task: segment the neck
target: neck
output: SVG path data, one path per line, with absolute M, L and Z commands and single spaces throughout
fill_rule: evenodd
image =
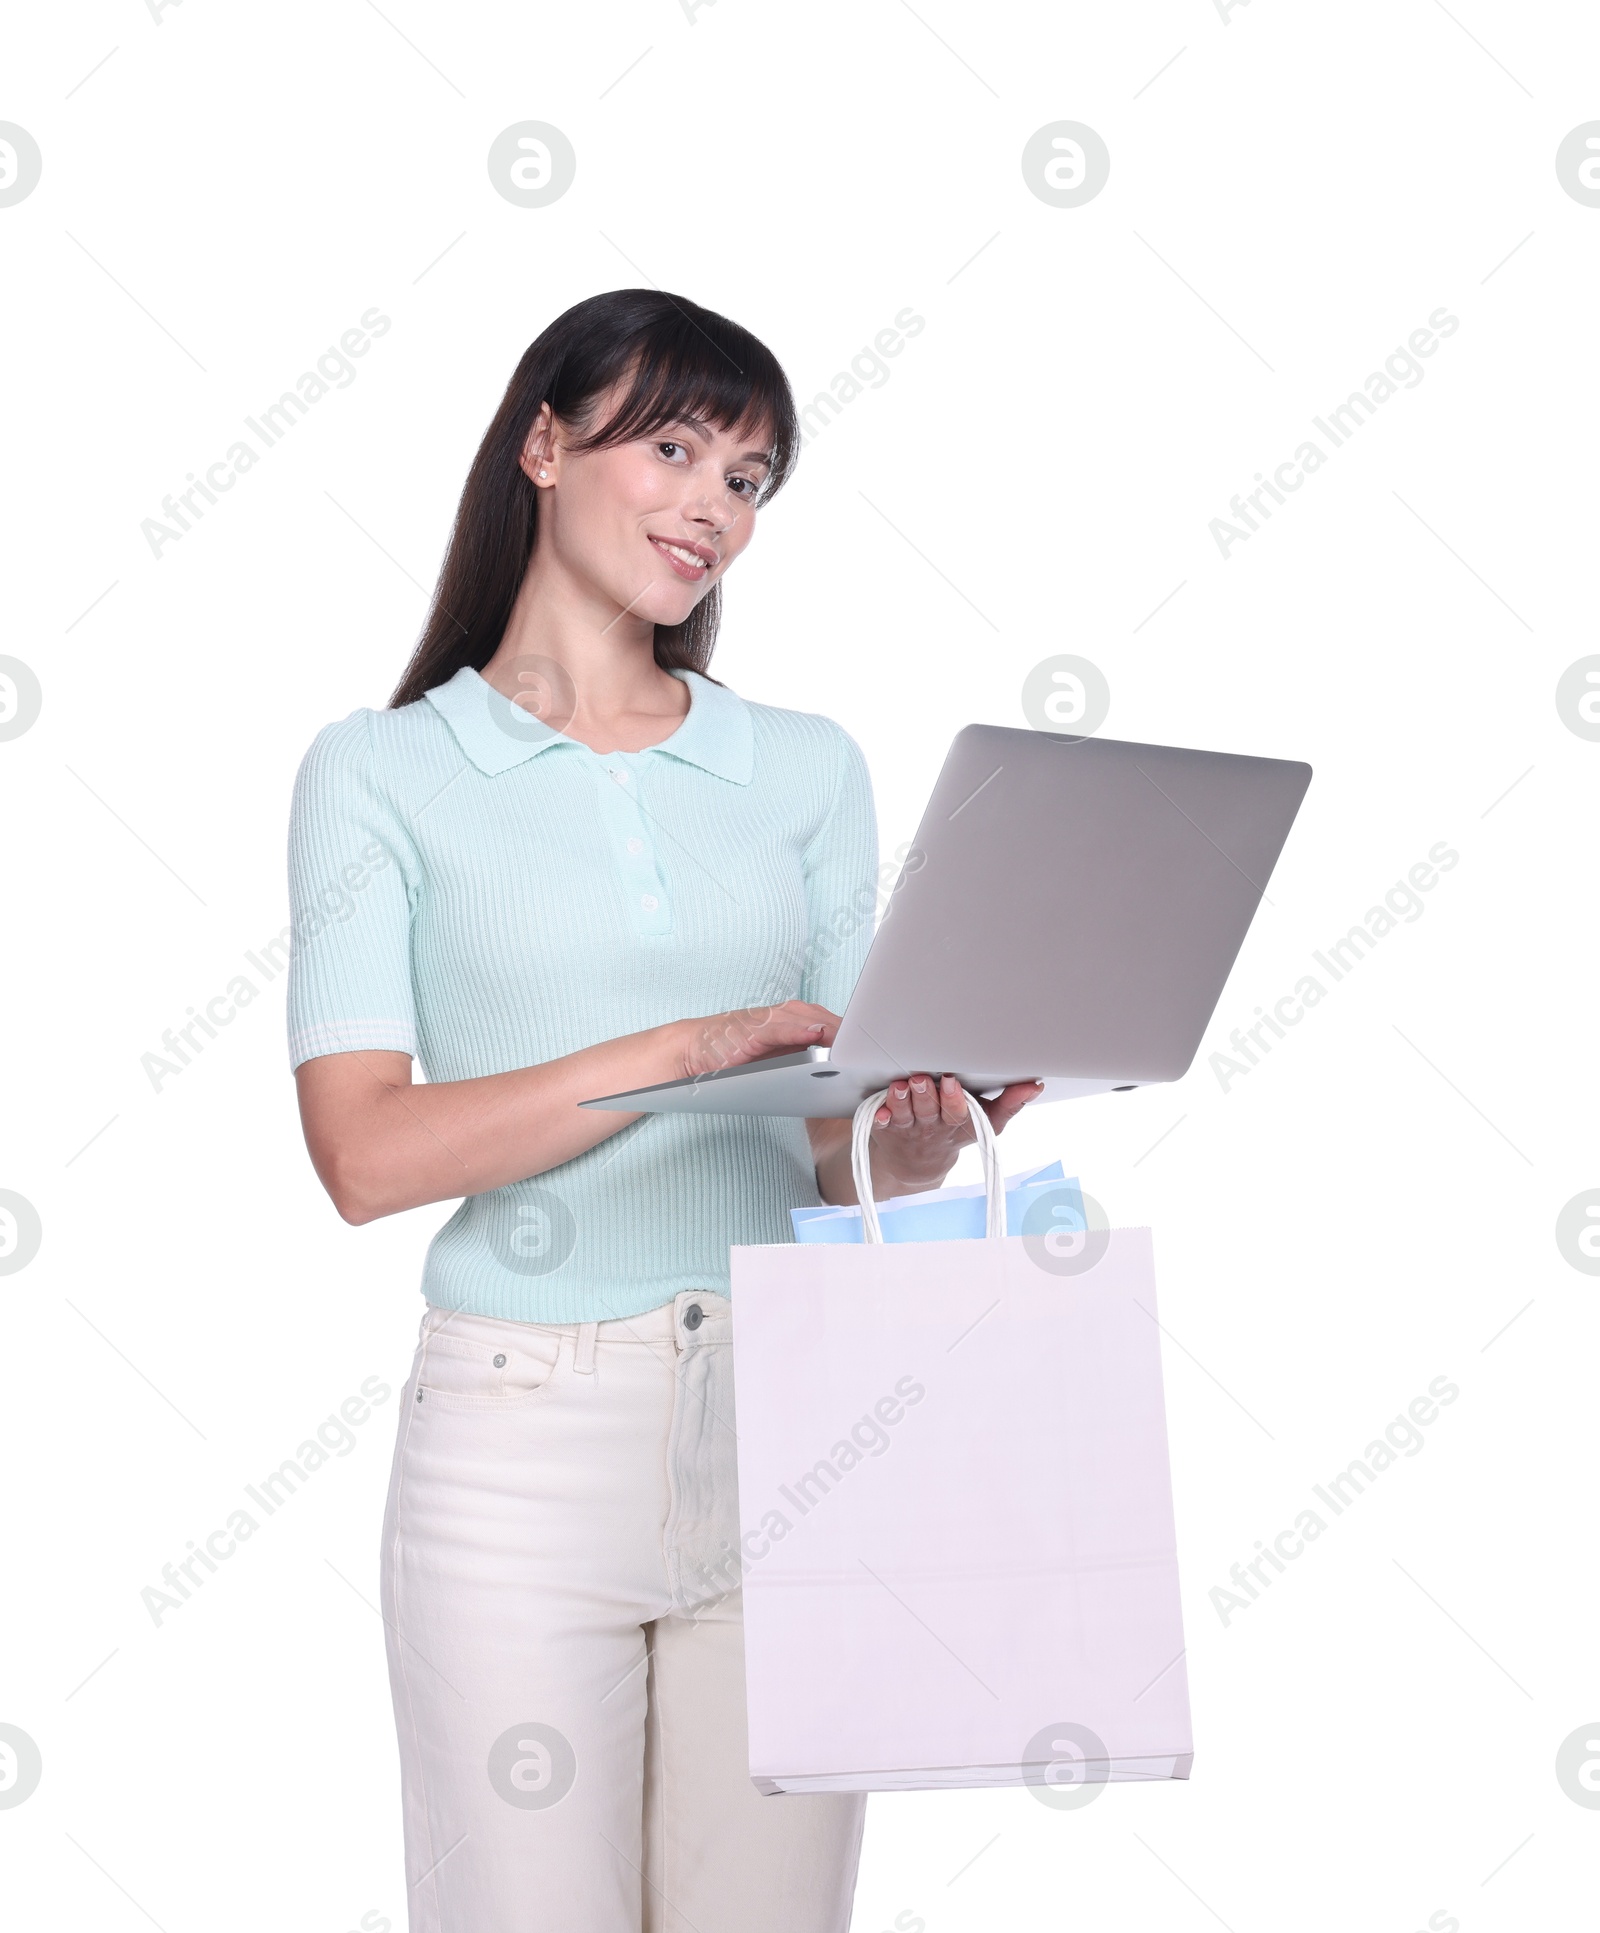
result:
M 627 611 L 535 550 L 500 644 L 480 675 L 503 695 L 515 699 L 529 692 L 531 671 L 548 678 L 550 664 L 565 674 L 570 719 L 551 718 L 552 725 L 597 750 L 638 750 L 665 738 L 690 709 L 688 685 L 655 664 L 653 622 Z

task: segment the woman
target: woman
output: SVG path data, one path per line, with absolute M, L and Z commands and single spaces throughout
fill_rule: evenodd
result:
M 420 1343 L 402 1409 L 382 1551 L 384 1613 L 399 1734 L 412 1933 L 834 1932 L 847 1926 L 865 1804 L 858 1795 L 758 1796 L 746 1760 L 728 1289 L 729 1244 L 787 1241 L 791 1205 L 853 1201 L 848 1122 L 582 1111 L 578 1101 L 831 1040 L 866 946 L 878 867 L 869 781 L 859 748 L 828 718 L 748 703 L 708 675 L 722 579 L 795 462 L 798 429 L 790 388 L 770 351 L 739 326 L 678 297 L 632 289 L 578 303 L 528 348 L 472 465 L 423 638 L 387 710 L 359 710 L 318 734 L 297 778 L 291 828 L 291 1053 L 310 1158 L 342 1217 L 352 1223 L 464 1196 L 427 1253 Z M 971 1131 L 960 1088 L 919 1075 L 897 1082 L 876 1117 L 871 1169 L 879 1197 L 939 1186 Z M 1038 1091 L 1031 1083 L 987 1104 L 997 1129 Z

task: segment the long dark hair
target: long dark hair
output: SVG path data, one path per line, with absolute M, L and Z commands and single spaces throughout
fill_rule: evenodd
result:
M 568 309 L 541 333 L 522 356 L 469 470 L 423 633 L 389 706 L 411 703 L 467 665 L 481 671 L 501 642 L 534 548 L 538 494 L 518 461 L 541 405 L 547 401 L 575 451 L 596 450 L 631 440 L 691 416 L 731 432 L 745 425 L 769 430 L 772 467 L 760 501 L 767 502 L 791 473 L 799 448 L 799 427 L 791 387 L 772 352 L 743 327 L 684 298 L 653 290 L 625 288 L 589 298 Z M 720 584 L 714 584 L 681 625 L 654 627 L 654 660 L 664 668 L 707 671 L 720 621 Z M 590 422 L 597 396 L 628 375 L 632 379 L 607 423 Z

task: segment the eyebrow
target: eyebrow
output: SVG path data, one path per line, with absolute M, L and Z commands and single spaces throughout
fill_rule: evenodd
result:
M 685 415 L 675 420 L 679 423 L 698 432 L 709 440 L 713 433 L 713 427 L 700 419 Z M 734 460 L 762 465 L 770 469 L 772 465 L 772 453 L 768 451 L 747 451 Z

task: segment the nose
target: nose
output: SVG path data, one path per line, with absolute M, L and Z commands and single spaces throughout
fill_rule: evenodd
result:
M 704 490 L 691 497 L 684 507 L 686 520 L 705 526 L 713 535 L 721 536 L 736 523 L 745 508 L 725 487 L 719 492 Z
M 720 537 L 736 520 L 737 512 L 725 506 L 719 506 L 710 496 L 701 496 L 685 506 L 685 518 L 692 523 L 701 526 L 711 535 Z

